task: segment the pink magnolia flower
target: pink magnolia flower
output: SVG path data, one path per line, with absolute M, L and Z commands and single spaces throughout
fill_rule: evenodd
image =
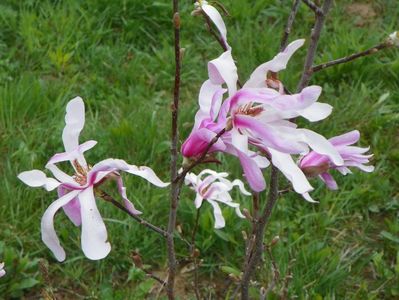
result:
M 239 208 L 239 204 L 234 202 L 233 201 L 229 193 L 233 188 L 234 186 L 238 186 L 241 193 L 248 196 L 251 195 L 244 187 L 243 182 L 237 179 L 231 182 L 227 179 L 228 173 L 222 172 L 223 173 L 218 173 L 212 170 L 206 169 L 196 175 L 193 173 L 188 173 L 185 178 L 185 184 L 191 187 L 196 192 L 195 205 L 198 210 L 201 206 L 204 200 L 205 200 L 212 205 L 215 219 L 215 228 L 223 228 L 225 225 L 225 221 L 218 203 L 222 203 L 234 208 L 235 208 L 236 214 L 241 218 L 245 218 L 242 214 Z M 205 174 L 206 176 L 202 178 Z
M 333 177 L 327 172 L 331 169 L 336 169 L 343 175 L 352 173 L 348 167 L 354 167 L 366 172 L 371 172 L 374 170 L 374 166 L 367 165 L 370 158 L 374 155 L 364 155 L 370 148 L 362 148 L 354 146 L 349 146 L 359 141 L 360 135 L 359 131 L 355 130 L 342 135 L 334 137 L 329 140 L 342 157 L 344 161 L 344 165 L 336 165 L 328 156 L 312 151 L 300 159 L 299 165 L 302 170 L 307 176 L 312 177 L 318 176 L 330 189 L 335 190 L 338 188 L 337 184 Z
M 194 127 L 189 137 L 182 145 L 182 152 L 185 157 L 194 157 L 200 155 L 212 139 L 225 127 L 228 131 L 211 147 L 210 152 L 221 151 L 237 156 L 240 160 L 245 175 L 252 189 L 257 192 L 265 189 L 266 185 L 261 169 L 268 166 L 265 158 L 249 149 L 249 145 L 254 146 L 271 159 L 293 184 L 296 191 L 304 195 L 306 199 L 311 200 L 307 193 L 313 189 L 301 171 L 292 160 L 290 154 L 301 154 L 309 151 L 309 147 L 327 156 L 338 165 L 343 163 L 342 159 L 334 147 L 322 136 L 310 130 L 297 128 L 297 125 L 288 120 L 301 115 L 311 121 L 317 121 L 325 118 L 330 114 L 332 109 L 330 105 L 316 102 L 321 92 L 321 88 L 317 86 L 307 87 L 298 94 L 286 95 L 281 87 L 276 90 L 267 80 L 267 75 L 271 72 L 278 72 L 284 69 L 293 53 L 303 44 L 304 40 L 298 40 L 288 45 L 285 50 L 270 61 L 258 67 L 243 88 L 237 91 L 236 87 L 237 77 L 236 67 L 231 56 L 231 51 L 227 51 L 218 58 L 208 63 L 209 80 L 205 81 L 201 88 L 199 98 L 200 108 L 196 115 Z M 221 86 L 225 83 L 229 93 L 228 97 L 223 103 L 223 95 L 228 91 Z
M 151 168 L 143 166 L 139 167 L 131 165 L 120 159 L 106 159 L 90 167 L 82 154 L 96 145 L 97 141 L 88 141 L 79 145 L 79 136 L 84 126 L 85 120 L 85 112 L 83 100 L 79 97 L 71 100 L 67 105 L 65 119 L 66 125 L 63 131 L 62 137 L 66 153 L 56 153 L 47 163 L 46 168 L 51 171 L 55 178 L 48 178 L 45 173 L 39 170 L 33 170 L 20 173 L 17 177 L 26 184 L 32 187 L 43 187 L 48 191 L 58 189 L 59 198 L 48 207 L 41 220 L 41 232 L 43 241 L 59 261 L 65 260 L 65 252 L 61 245 L 54 228 L 54 216 L 61 207 L 72 222 L 77 226 L 82 226 L 81 243 L 83 252 L 89 259 L 96 260 L 106 257 L 112 248 L 108 242 L 106 228 L 96 204 L 95 195 L 95 188 L 105 180 L 111 178 L 117 181 L 118 189 L 126 209 L 135 214 L 142 213 L 137 210 L 127 197 L 126 190 L 119 172 L 122 171 L 139 176 L 159 187 L 164 187 L 168 185 L 160 180 Z M 69 160 L 75 172 L 73 176 L 67 175 L 54 164 Z
M 6 271 L 4 269 L 4 263 L 0 263 L 0 278 L 6 275 Z

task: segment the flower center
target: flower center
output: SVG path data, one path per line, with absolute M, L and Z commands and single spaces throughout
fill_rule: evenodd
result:
M 73 162 L 73 164 L 76 170 L 76 173 L 72 177 L 78 184 L 82 186 L 86 184 L 87 184 L 87 170 L 81 166 L 77 160 L 75 159 Z
M 248 103 L 239 107 L 236 111 L 236 114 L 247 115 L 255 117 L 256 116 L 260 114 L 264 109 L 261 105 L 257 106 L 252 106 L 252 103 Z

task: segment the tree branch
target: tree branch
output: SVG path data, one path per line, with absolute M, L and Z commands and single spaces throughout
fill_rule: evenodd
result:
M 296 90 L 300 91 L 309 84 L 310 79 L 312 75 L 312 68 L 314 61 L 316 52 L 322 29 L 325 21 L 325 17 L 326 17 L 331 6 L 333 0 L 325 0 L 322 7 L 322 14 L 315 14 L 316 20 L 313 30 L 312 28 L 311 41 L 308 50 L 301 79 Z
M 288 38 L 291 32 L 294 21 L 300 5 L 301 1 L 302 0 L 295 0 L 294 2 L 289 16 L 287 22 L 283 35 L 281 42 L 280 48 L 280 52 L 282 52 L 286 47 L 288 43 Z
M 194 290 L 196 297 L 197 300 L 201 299 L 199 287 L 198 268 L 198 257 L 199 253 L 196 248 L 195 243 L 196 234 L 198 229 L 201 207 L 203 206 L 200 206 L 197 210 L 196 216 L 195 223 L 192 233 L 191 242 L 192 247 L 191 252 L 194 262 Z
M 261 215 L 259 219 L 255 234 L 255 239 L 252 253 L 251 257 L 244 270 L 241 282 L 241 300 L 249 300 L 249 286 L 250 280 L 256 269 L 256 267 L 260 262 L 263 251 L 263 242 L 264 234 L 272 212 L 274 206 L 278 198 L 278 169 L 272 165 L 271 176 L 270 188 L 267 202 Z
M 302 0 L 304 3 L 306 5 L 312 10 L 316 13 L 314 14 L 323 14 L 323 12 L 321 8 L 312 1 L 310 0 Z
M 176 265 L 176 259 L 173 234 L 176 226 L 177 210 L 181 185 L 179 182 L 175 182 L 174 179 L 177 175 L 177 168 L 178 152 L 177 148 L 178 140 L 178 114 L 179 110 L 180 88 L 181 59 L 180 38 L 180 20 L 178 0 L 173 0 L 173 14 L 174 36 L 175 62 L 175 73 L 174 92 L 172 108 L 172 126 L 171 149 L 171 163 L 170 168 L 171 178 L 170 207 L 168 227 L 167 232 L 168 232 L 167 241 L 168 263 L 168 269 L 167 292 L 168 299 L 174 299 L 174 284 L 177 266 Z
M 382 43 L 377 45 L 364 51 L 357 53 L 341 58 L 324 63 L 317 65 L 312 68 L 312 73 L 314 73 L 336 65 L 349 62 L 359 58 L 374 54 L 382 50 L 392 47 L 392 44 L 386 43 L 388 42 L 384 42 Z

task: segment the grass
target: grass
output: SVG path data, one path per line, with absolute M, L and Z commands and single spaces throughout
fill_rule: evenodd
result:
M 65 263 L 57 263 L 40 240 L 40 216 L 57 195 L 25 187 L 16 177 L 19 172 L 34 168 L 41 169 L 52 154 L 62 151 L 61 136 L 65 106 L 68 100 L 79 94 L 85 99 L 87 124 L 80 140 L 94 139 L 100 142 L 86 157 L 92 163 L 107 157 L 122 158 L 133 164 L 152 166 L 163 180 L 168 177 L 170 107 L 174 73 L 170 5 L 160 1 L 147 4 L 143 1 L 29 1 L 6 0 L 0 4 L 0 160 L 1 179 L 0 194 L 0 260 L 5 261 L 8 275 L 0 280 L 0 299 L 20 298 L 35 299 L 52 292 L 60 299 L 144 299 L 154 283 L 133 266 L 128 254 L 137 249 L 146 263 L 155 271 L 166 269 L 165 244 L 163 240 L 105 203 L 98 203 L 106 224 L 113 249 L 106 260 L 90 261 L 83 256 L 79 244 L 79 231 L 61 214 L 56 217 L 56 227 L 68 255 Z M 288 297 L 303 299 L 393 299 L 399 296 L 399 193 L 399 152 L 398 148 L 399 100 L 399 51 L 391 50 L 373 56 L 315 74 L 312 82 L 321 85 L 324 91 L 320 101 L 334 105 L 334 111 L 327 121 L 310 126 L 328 137 L 356 128 L 362 132 L 361 145 L 371 145 L 376 171 L 371 174 L 356 173 L 344 178 L 336 176 L 340 190 L 332 193 L 318 182 L 312 182 L 316 189 L 313 196 L 321 202 L 317 205 L 308 204 L 294 194 L 284 195 L 279 201 L 267 233 L 268 240 L 279 234 L 280 240 L 272 250 L 283 279 L 291 273 L 287 288 Z M 289 12 L 288 1 L 258 0 L 254 3 L 250 1 L 226 0 L 224 4 L 232 15 L 226 21 L 241 79 L 247 78 L 253 68 L 276 54 L 282 30 Z M 242 230 L 248 228 L 247 222 L 238 220 L 230 209 L 224 209 L 227 225 L 224 230 L 214 230 L 211 211 L 207 206 L 201 215 L 197 243 L 203 263 L 200 273 L 203 291 L 211 294 L 214 299 L 233 294 L 234 285 L 226 286 L 228 273 L 240 271 L 243 255 Z M 330 60 L 377 44 L 398 27 L 399 5 L 396 1 L 378 0 L 371 5 L 376 14 L 359 27 L 355 24 L 361 16 L 348 14 L 346 8 L 352 1 L 337 1 L 322 36 L 316 63 Z M 221 53 L 219 47 L 205 30 L 201 20 L 190 16 L 191 1 L 182 1 L 182 45 L 186 48 L 183 65 L 181 131 L 182 139 L 188 135 L 197 106 L 197 96 L 200 85 L 206 78 L 206 62 Z M 130 197 L 148 220 L 164 227 L 167 223 L 168 191 L 153 188 L 143 180 L 125 176 Z M 194 220 L 193 194 L 185 189 L 177 218 L 184 236 L 189 236 Z M 299 77 L 305 51 L 301 50 L 291 61 L 288 70 L 281 75 L 288 87 L 294 88 Z M 303 5 L 291 40 L 308 36 L 314 17 Z M 255 298 L 260 286 L 267 286 L 271 279 L 271 264 L 266 260 L 252 291 Z M 189 284 L 192 274 L 181 272 L 177 283 L 182 298 L 191 298 Z M 228 167 L 233 177 L 241 177 L 240 167 L 234 159 L 223 157 L 221 169 Z M 179 259 L 188 256 L 184 243 L 176 242 Z M 269 297 L 273 300 L 284 286 L 280 282 Z M 248 200 L 236 195 L 236 199 L 248 208 Z M 105 187 L 112 193 L 115 186 Z M 281 187 L 289 185 L 282 179 Z

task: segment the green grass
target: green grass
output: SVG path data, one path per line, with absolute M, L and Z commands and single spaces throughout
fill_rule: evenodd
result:
M 8 275 L 0 280 L 0 298 L 37 298 L 51 290 L 61 299 L 143 299 L 154 283 L 133 267 L 129 257 L 132 250 L 140 251 L 144 262 L 157 271 L 166 269 L 165 244 L 160 237 L 131 220 L 113 207 L 99 201 L 98 205 L 105 220 L 113 249 L 107 259 L 95 262 L 85 258 L 80 248 L 80 229 L 75 227 L 61 214 L 57 215 L 56 227 L 67 253 L 66 263 L 58 264 L 40 239 L 40 219 L 46 207 L 56 198 L 56 194 L 26 187 L 15 178 L 19 172 L 33 168 L 42 169 L 50 156 L 62 150 L 61 136 L 65 106 L 68 100 L 79 94 L 86 101 L 87 121 L 81 140 L 94 139 L 100 143 L 85 156 L 92 163 L 108 157 L 122 158 L 133 164 L 152 166 L 163 180 L 168 178 L 170 108 L 174 70 L 170 5 L 164 2 L 128 1 L 28 1 L 5 0 L 0 5 L 0 168 L 2 176 L 0 190 L 0 261 L 5 261 Z M 311 81 L 324 87 L 321 101 L 334 105 L 334 112 L 326 121 L 308 126 L 329 137 L 356 128 L 362 132 L 361 145 L 371 145 L 376 171 L 371 174 L 355 173 L 344 178 L 336 175 L 340 190 L 332 193 L 317 181 L 312 182 L 316 189 L 313 195 L 321 204 L 308 204 L 295 194 L 285 195 L 279 200 L 267 233 L 268 240 L 279 234 L 280 240 L 272 250 L 283 278 L 289 274 L 288 297 L 303 299 L 393 299 L 399 296 L 399 190 L 399 130 L 399 51 L 390 50 L 351 63 L 326 70 L 315 75 Z M 289 12 L 288 1 L 259 0 L 254 1 L 225 0 L 224 4 L 232 16 L 225 18 L 242 82 L 257 65 L 273 57 L 277 52 L 282 30 Z M 227 225 L 223 230 L 214 231 L 211 210 L 206 206 L 201 217 L 197 243 L 204 261 L 200 273 L 203 289 L 217 298 L 226 293 L 232 296 L 234 284 L 226 288 L 227 275 L 224 271 L 239 270 L 242 264 L 244 243 L 241 232 L 249 227 L 246 221 L 239 220 L 230 209 L 224 209 Z M 347 15 L 345 7 L 349 1 L 336 1 L 320 42 L 317 63 L 336 58 L 375 45 L 398 27 L 399 5 L 395 0 L 373 0 L 376 16 L 362 27 L 354 26 L 359 16 Z M 182 45 L 185 49 L 182 73 L 181 138 L 186 137 L 191 129 L 200 84 L 206 79 L 206 62 L 221 53 L 218 45 L 206 31 L 201 19 L 191 17 L 191 1 L 182 1 Z M 129 195 L 147 219 L 162 227 L 167 225 L 168 190 L 154 188 L 141 179 L 125 176 Z M 189 237 L 195 218 L 192 192 L 184 189 L 178 216 L 184 237 Z M 305 52 L 303 48 L 292 60 L 282 77 L 289 88 L 293 89 L 298 81 Z M 309 36 L 313 16 L 303 5 L 298 15 L 297 24 L 290 40 Z M 271 280 L 270 264 L 267 259 L 257 277 L 253 295 Z M 234 159 L 223 156 L 221 169 L 228 169 L 233 177 L 241 177 L 240 167 Z M 185 245 L 177 240 L 178 258 L 187 257 Z M 237 194 L 235 198 L 247 208 L 250 202 Z M 278 284 L 270 298 L 275 300 L 283 285 Z M 178 275 L 180 280 L 190 282 L 192 273 Z M 106 190 L 115 193 L 115 186 L 109 185 Z M 287 187 L 288 183 L 281 179 L 281 187 Z

